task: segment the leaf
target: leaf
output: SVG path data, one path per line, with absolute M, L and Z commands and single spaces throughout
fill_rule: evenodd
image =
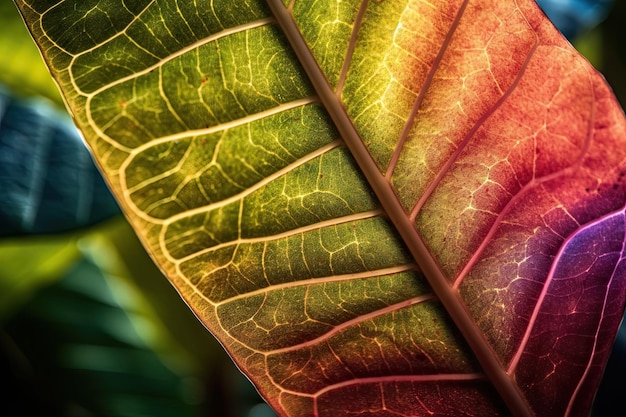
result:
M 34 95 L 43 96 L 51 100 L 59 106 L 64 106 L 57 87 L 53 81 L 37 47 L 32 41 L 21 17 L 12 2 L 5 2 L 0 3 L 0 56 L 4 59 L 0 60 L 0 83 L 8 86 L 11 90 L 24 95 Z
M 79 133 L 67 115 L 52 107 L 48 102 L 34 99 L 22 99 L 13 95 L 0 85 L 0 186 L 3 202 L 0 206 L 0 236 L 59 232 L 87 226 L 119 214 L 119 208 L 95 166 L 88 151 L 85 147 Z
M 75 240 L 66 236 L 53 236 L 44 240 L 39 237 L 30 237 L 19 239 L 3 239 L 0 243 L 0 263 L 3 267 L 0 271 L 0 323 L 5 321 L 6 317 L 30 298 L 39 289 L 55 282 L 75 263 L 79 255 Z
M 82 258 L 61 281 L 39 293 L 2 327 L 2 356 L 12 353 L 14 357 L 9 357 L 11 371 L 2 375 L 9 381 L 3 407 L 10 415 L 49 415 L 58 416 L 76 413 L 95 415 L 110 415 L 193 416 L 195 409 L 188 399 L 199 383 L 171 352 L 155 351 L 141 336 L 136 325 L 139 313 L 127 303 L 119 302 L 119 296 L 110 286 L 110 278 L 92 262 Z M 152 326 L 152 333 L 158 333 L 159 328 L 144 315 L 143 327 Z M 127 291 L 125 296 L 128 300 L 131 296 Z M 8 349 L 8 341 L 13 349 Z
M 181 294 L 281 416 L 500 415 L 587 415 L 624 308 L 624 246 L 626 147 L 624 115 L 601 76 L 571 48 L 532 1 L 413 1 L 277 2 L 231 1 L 194 2 L 148 1 L 121 3 L 19 0 L 18 4 L 52 71 L 77 122 L 138 234 Z

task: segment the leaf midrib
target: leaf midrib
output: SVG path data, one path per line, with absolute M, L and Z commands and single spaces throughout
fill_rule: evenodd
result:
M 359 167 L 369 183 L 386 213 L 427 279 L 434 292 L 456 325 L 481 365 L 485 373 L 514 416 L 534 416 L 534 413 L 513 378 L 507 373 L 493 349 L 476 323 L 467 310 L 458 292 L 450 287 L 445 276 L 401 205 L 390 183 L 381 173 L 338 97 L 331 87 L 301 34 L 291 13 L 280 0 L 267 0 L 268 5 L 310 80 L 314 88 Z

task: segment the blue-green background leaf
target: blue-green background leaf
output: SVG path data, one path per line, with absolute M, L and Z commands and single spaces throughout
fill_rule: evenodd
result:
M 65 231 L 90 225 L 119 213 L 119 209 L 93 162 L 77 130 L 68 116 L 44 100 L 16 98 L 6 88 L 0 88 L 0 189 L 3 197 L 0 206 L 0 235 L 31 234 Z
M 612 0 L 537 0 L 538 4 L 557 27 L 567 38 L 571 40 L 594 27 L 604 19 L 608 14 L 613 2 Z

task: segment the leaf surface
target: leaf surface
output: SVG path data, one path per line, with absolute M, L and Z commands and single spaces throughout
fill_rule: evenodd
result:
M 139 1 L 132 3 L 19 0 L 18 4 L 109 182 L 142 240 L 200 319 L 214 333 L 279 414 L 286 416 L 505 415 L 587 415 L 624 308 L 624 278 L 626 137 L 624 115 L 601 76 L 576 54 L 532 1 L 417 1 L 267 2 L 209 2 Z

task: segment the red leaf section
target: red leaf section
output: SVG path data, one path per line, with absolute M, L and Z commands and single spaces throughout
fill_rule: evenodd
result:
M 493 184 L 482 184 L 471 197 L 471 205 L 478 212 L 495 213 L 491 218 L 476 220 L 476 240 L 468 239 L 461 245 L 468 254 L 459 270 L 448 270 L 473 316 L 509 373 L 513 377 L 537 415 L 552 416 L 588 414 L 623 313 L 626 273 L 622 265 L 624 254 L 624 203 L 626 199 L 624 117 L 601 77 L 587 67 L 580 58 L 556 48 L 551 48 L 550 53 L 530 63 L 509 99 L 475 132 L 478 144 L 470 143 L 446 175 L 460 175 L 454 171 L 474 167 L 491 157 L 500 158 L 511 175 L 492 174 Z M 511 195 L 507 198 L 493 190 L 498 184 Z M 506 155 L 497 156 L 500 145 L 510 149 Z M 507 136 L 502 135 L 502 126 L 509 127 Z
M 382 175 L 389 179 L 401 204 L 453 290 L 457 291 L 502 365 L 538 416 L 587 415 L 624 309 L 626 271 L 623 266 L 626 147 L 626 126 L 624 115 L 602 77 L 566 42 L 532 1 L 434 2 L 409 1 L 404 9 L 398 7 L 397 24 L 387 51 L 378 51 L 378 55 L 400 57 L 386 64 L 388 72 L 367 74 L 368 49 L 376 32 L 384 39 L 384 19 L 390 16 L 372 2 L 367 6 L 342 94 L 347 111 Z M 382 97 L 358 94 L 362 78 L 374 85 L 385 85 L 385 76 L 390 79 Z M 439 19 L 421 19 L 431 11 Z M 392 138 L 395 147 L 381 138 Z
M 318 416 L 348 417 L 352 416 L 375 417 L 424 416 L 467 416 L 486 417 L 502 415 L 492 409 L 493 399 L 486 396 L 488 382 L 468 384 L 461 381 L 428 381 L 402 382 L 397 378 L 386 383 L 380 380 L 373 384 L 367 384 L 353 385 L 340 390 L 334 390 L 320 396 L 317 402 Z

